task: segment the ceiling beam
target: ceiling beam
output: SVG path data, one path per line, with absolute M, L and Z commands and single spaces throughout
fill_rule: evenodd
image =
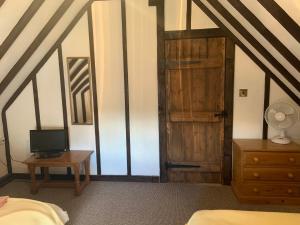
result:
M 274 75 L 272 71 L 261 62 L 235 35 L 215 16 L 207 7 L 206 5 L 201 2 L 201 0 L 193 0 L 196 5 L 216 24 L 222 29 L 223 29 L 224 33 L 236 43 L 248 56 L 249 57 L 273 80 L 277 83 L 277 85 L 281 87 L 298 105 L 300 105 L 300 101 L 299 97 L 288 88 L 278 77 Z
M 17 75 L 18 73 L 36 50 L 48 35 L 53 28 L 64 14 L 71 5 L 72 4 L 74 0 L 64 0 L 64 1 L 56 11 L 54 14 L 43 28 L 23 54 L 0 83 L 0 96 L 6 88 L 10 83 Z
M 262 44 L 258 41 L 249 33 L 247 29 L 243 27 L 237 19 L 231 15 L 231 13 L 226 10 L 218 1 L 214 0 L 207 0 L 210 4 L 216 11 L 220 13 L 220 15 L 228 21 L 248 42 L 266 59 L 281 73 L 281 75 L 285 77 L 285 79 L 289 81 L 291 85 L 293 85 L 299 92 L 300 90 L 300 83 L 283 65 L 279 63 L 269 51 L 262 46 Z
M 274 48 L 277 49 L 280 54 L 284 56 L 287 61 L 292 65 L 300 72 L 300 60 L 282 43 L 270 30 L 266 28 L 262 22 L 239 0 L 228 0 L 228 1 L 245 19 L 258 31 L 259 31 L 262 36 L 269 41 Z
M 300 41 L 300 27 L 284 10 L 273 0 L 258 0 L 258 1 L 276 20 L 293 36 L 299 43 Z
M 21 33 L 26 26 L 33 17 L 44 2 L 46 0 L 34 0 L 31 4 L 17 23 L 14 27 L 9 34 L 2 43 L 0 49 L 0 59 L 2 58 L 14 42 Z
M 5 0 L 0 0 L 0 7 L 4 4 Z

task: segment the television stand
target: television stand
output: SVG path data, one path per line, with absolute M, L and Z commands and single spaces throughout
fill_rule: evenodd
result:
M 93 151 L 81 150 L 76 150 L 72 151 L 67 151 L 62 153 L 59 157 L 53 158 L 37 158 L 33 155 L 23 163 L 27 164 L 31 179 L 31 193 L 36 194 L 41 187 L 54 187 L 59 188 L 66 187 L 75 188 L 75 195 L 80 195 L 82 191 L 90 182 L 90 157 Z M 51 180 L 49 176 L 49 167 L 72 167 L 74 174 L 74 181 L 64 181 L 58 180 L 60 181 Z M 44 168 L 44 176 L 43 180 L 37 180 L 35 172 L 37 167 Z M 80 182 L 80 165 L 82 164 L 84 165 L 85 173 L 85 177 L 84 181 Z
M 53 158 L 59 157 L 65 152 L 53 152 L 55 153 L 51 152 L 53 153 L 43 152 L 39 152 L 41 153 L 35 153 L 34 155 L 36 159 L 40 159 Z

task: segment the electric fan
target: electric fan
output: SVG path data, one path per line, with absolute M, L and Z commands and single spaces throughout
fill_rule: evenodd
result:
M 280 131 L 280 135 L 272 138 L 271 141 L 275 143 L 282 144 L 288 144 L 291 142 L 289 138 L 286 137 L 285 130 L 293 126 L 299 119 L 299 114 L 298 110 L 294 105 L 283 102 L 277 102 L 275 103 L 270 105 L 265 112 L 265 119 L 267 123 L 267 124 Z

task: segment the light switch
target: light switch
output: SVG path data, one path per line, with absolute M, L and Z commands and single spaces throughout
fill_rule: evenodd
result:
M 247 97 L 248 93 L 248 89 L 239 89 L 239 97 Z

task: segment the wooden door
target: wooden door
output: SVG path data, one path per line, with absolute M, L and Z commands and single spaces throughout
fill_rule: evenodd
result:
M 200 38 L 198 39 L 168 40 L 165 43 L 166 71 L 166 107 L 167 111 L 166 115 L 167 139 L 167 160 L 166 164 L 168 180 L 172 182 L 210 182 L 221 183 L 224 133 L 224 86 L 225 64 L 225 38 Z

